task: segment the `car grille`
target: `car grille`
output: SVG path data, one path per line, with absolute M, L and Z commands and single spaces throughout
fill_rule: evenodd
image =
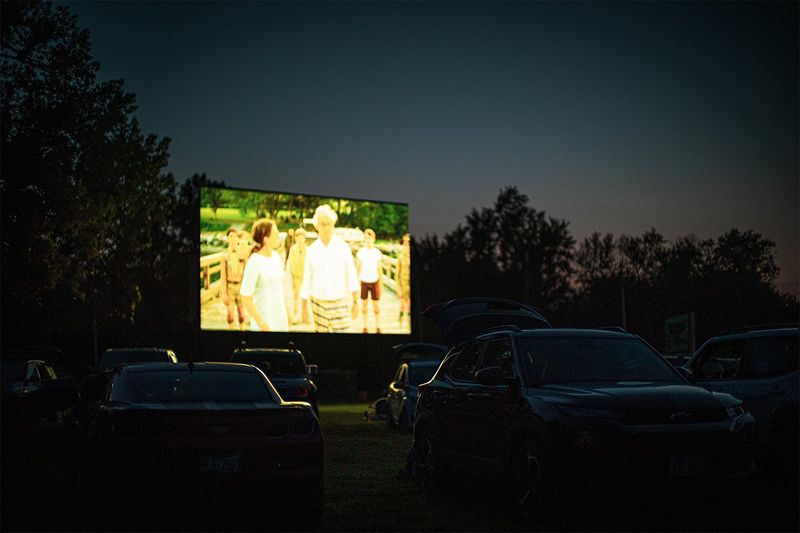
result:
M 642 425 L 681 424 L 699 423 L 716 422 L 725 420 L 727 416 L 725 410 L 720 408 L 712 408 L 701 410 L 689 410 L 683 411 L 679 409 L 631 411 L 626 413 L 625 418 L 625 422 L 629 424 Z

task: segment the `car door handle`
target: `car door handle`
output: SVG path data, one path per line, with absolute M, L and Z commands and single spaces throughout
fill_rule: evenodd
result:
M 483 401 L 490 400 L 492 399 L 492 395 L 487 393 L 468 393 L 467 396 L 468 399 L 474 401 Z

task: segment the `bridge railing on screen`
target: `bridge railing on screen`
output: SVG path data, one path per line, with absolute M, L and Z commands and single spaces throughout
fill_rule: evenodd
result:
M 224 255 L 224 251 L 200 257 L 200 279 L 202 282 L 200 297 L 201 304 L 206 302 L 218 296 L 222 286 L 221 275 L 221 261 Z
M 221 261 L 224 255 L 224 251 L 204 256 L 200 258 L 200 266 L 199 277 L 202 283 L 200 291 L 200 297 L 201 305 L 218 296 L 222 288 L 221 275 Z M 398 259 L 385 256 L 382 261 L 383 280 L 384 286 L 393 292 L 397 293 L 397 285 L 396 280 Z

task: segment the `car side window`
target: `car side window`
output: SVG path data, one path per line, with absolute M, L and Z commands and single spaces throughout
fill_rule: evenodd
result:
M 472 344 L 464 349 L 456 358 L 449 368 L 449 373 L 453 379 L 464 381 L 469 381 L 474 380 L 474 375 L 477 369 L 478 361 L 481 352 L 482 344 Z
M 785 374 L 797 368 L 798 352 L 798 337 L 766 337 L 754 339 L 752 353 L 746 371 L 742 377 L 746 379 L 763 378 Z
M 37 367 L 38 365 L 34 363 L 29 364 L 26 375 L 26 380 L 29 382 L 40 382 L 41 378 Z
M 49 381 L 53 379 L 53 376 L 51 375 L 49 367 L 46 365 L 38 365 L 39 367 L 39 373 L 42 380 L 43 381 Z
M 740 364 L 748 349 L 749 343 L 747 339 L 741 339 L 730 341 L 724 341 L 712 344 L 707 347 L 694 365 L 693 370 L 699 380 L 730 379 L 736 377 L 739 371 Z
M 511 347 L 511 343 L 509 339 L 502 339 L 500 340 L 494 340 L 489 342 L 485 351 L 481 365 L 481 369 L 495 366 L 499 367 L 503 370 L 506 377 L 514 377 L 513 364 L 513 356 Z

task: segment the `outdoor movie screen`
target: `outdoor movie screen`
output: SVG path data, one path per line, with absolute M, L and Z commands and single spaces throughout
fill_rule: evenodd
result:
M 410 334 L 410 242 L 407 204 L 212 187 L 203 187 L 201 191 L 200 214 L 200 324 L 202 330 L 239 330 L 271 332 Z

